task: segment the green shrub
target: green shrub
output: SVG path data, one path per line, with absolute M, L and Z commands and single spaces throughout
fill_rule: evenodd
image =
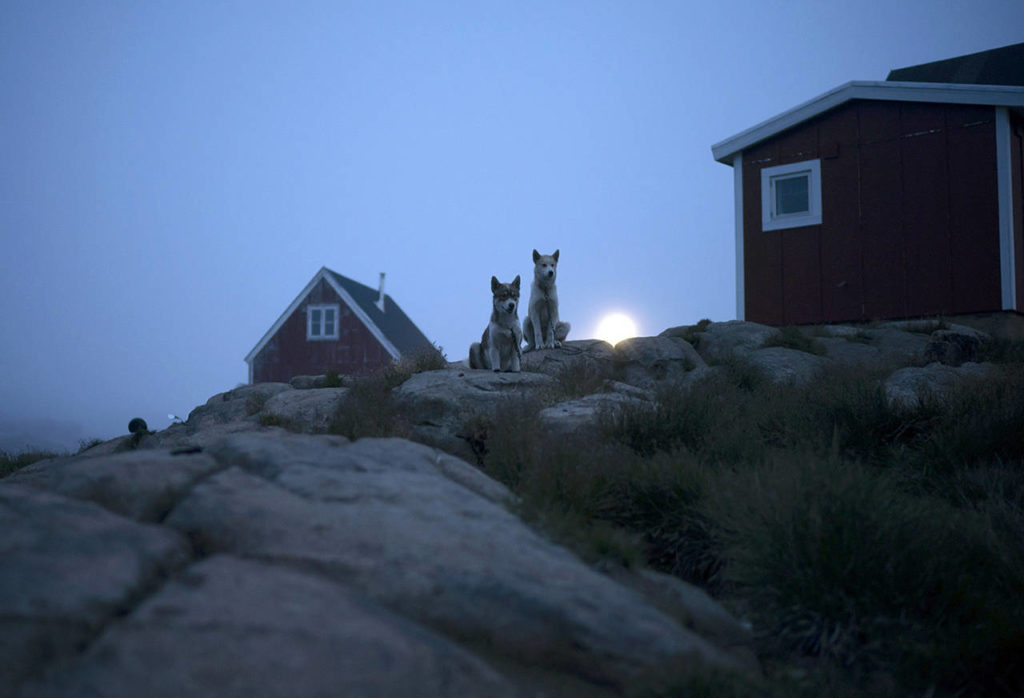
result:
M 933 408 L 927 405 L 912 409 L 901 408 L 890 404 L 883 388 L 884 372 L 858 367 L 835 366 L 824 369 L 815 379 L 802 386 L 768 389 L 758 395 L 759 410 L 758 427 L 764 444 L 769 447 L 810 449 L 820 454 L 834 451 L 846 457 L 878 464 L 886 464 L 917 435 L 933 416 Z
M 6 451 L 0 450 L 0 478 L 5 477 L 20 469 L 39 461 L 60 456 L 65 454 L 47 451 L 30 449 L 19 453 L 11 453 Z
M 707 318 L 703 318 L 694 325 L 687 327 L 681 336 L 685 340 L 692 345 L 696 346 L 699 341 L 700 335 L 707 330 L 708 326 L 711 324 L 711 320 Z
M 447 367 L 448 363 L 442 348 L 436 345 L 432 345 L 403 355 L 399 361 L 401 370 L 408 373 L 409 375 L 426 371 L 443 369 Z
M 103 439 L 93 437 L 95 438 L 83 439 L 79 441 L 79 446 L 77 453 L 82 453 L 100 444 L 105 443 Z
M 262 392 L 252 392 L 247 396 L 245 405 L 246 415 L 251 416 L 255 415 L 262 411 L 272 395 Z
M 567 362 L 561 366 L 554 376 L 559 383 L 560 399 L 573 399 L 600 392 L 604 389 L 606 379 L 594 362 L 581 358 Z
M 411 374 L 406 372 L 403 366 L 392 364 L 379 370 L 352 378 L 345 393 L 328 426 L 327 433 L 338 434 L 353 440 L 366 437 L 408 436 L 411 428 L 403 418 L 392 396 L 392 390 L 406 380 Z
M 993 338 L 981 343 L 978 361 L 985 361 L 1003 364 L 1024 364 L 1024 339 Z
M 742 376 L 737 377 L 727 371 L 708 378 L 685 390 L 669 384 L 658 391 L 656 401 L 650 405 L 631 405 L 602 416 L 601 425 L 606 439 L 627 445 L 639 455 L 650 456 L 656 453 L 686 450 L 706 460 L 729 461 L 757 458 L 762 449 L 751 413 L 755 403 L 749 391 L 737 384 L 749 385 Z
M 904 494 L 889 474 L 841 460 L 790 454 L 754 471 L 724 475 L 710 491 L 703 508 L 725 537 L 724 577 L 780 651 L 831 657 L 846 665 L 897 668 L 903 676 L 923 687 L 935 682 L 953 691 L 987 674 L 992 681 L 1018 685 L 1020 667 L 998 662 L 1024 641 L 1024 577 L 1019 544 L 1014 554 L 991 530 L 984 517 L 958 510 L 939 500 Z
M 943 398 L 933 398 L 927 402 L 933 416 L 916 437 L 913 453 L 906 460 L 926 475 L 932 473 L 950 473 L 961 467 L 998 461 L 1024 463 L 1024 366 L 1005 366 L 988 378 L 963 384 Z
M 769 338 L 762 344 L 763 348 L 774 347 L 784 347 L 821 356 L 827 353 L 826 347 L 819 341 L 805 334 L 798 327 L 792 326 L 781 327 L 779 334 Z

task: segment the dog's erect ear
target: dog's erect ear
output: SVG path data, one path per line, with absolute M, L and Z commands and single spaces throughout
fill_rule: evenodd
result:
M 520 277 L 518 274 L 513 281 L 511 285 L 518 291 L 520 287 Z
M 532 253 L 532 257 L 535 264 L 536 263 L 541 255 L 540 255 L 536 249 L 534 249 Z
M 491 281 L 491 287 L 492 293 L 496 292 L 497 289 L 500 284 L 499 280 L 494 276 L 492 276 Z
M 556 250 L 552 256 L 557 264 L 559 256 L 559 251 L 557 248 Z

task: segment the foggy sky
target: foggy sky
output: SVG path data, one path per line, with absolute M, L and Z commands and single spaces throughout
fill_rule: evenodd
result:
M 462 358 L 488 321 L 490 276 L 530 278 L 530 250 L 561 251 L 559 281 L 562 317 L 573 324 L 572 340 L 589 337 L 605 312 L 627 312 L 647 336 L 671 326 L 735 317 L 732 171 L 711 158 L 710 145 L 850 80 L 884 80 L 888 70 L 1024 41 L 1024 4 L 1017 1 L 913 2 L 522 2 L 130 2 L 7 0 L 0 10 L 0 449 L 15 450 L 53 438 L 74 449 L 79 438 L 116 436 L 137 415 L 156 428 L 248 378 L 243 358 L 322 265 L 370 286 L 386 271 L 388 292 L 451 360 Z

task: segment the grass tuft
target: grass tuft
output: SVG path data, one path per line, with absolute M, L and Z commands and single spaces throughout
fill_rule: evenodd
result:
M 762 348 L 775 347 L 784 347 L 820 356 L 824 356 L 827 352 L 826 347 L 819 341 L 812 337 L 806 335 L 798 328 L 794 326 L 781 327 L 779 334 L 771 337 L 763 343 Z
M 19 453 L 11 453 L 6 451 L 0 450 L 0 478 L 6 477 L 11 474 L 23 468 L 36 462 L 60 456 L 65 454 L 42 450 L 29 449 Z

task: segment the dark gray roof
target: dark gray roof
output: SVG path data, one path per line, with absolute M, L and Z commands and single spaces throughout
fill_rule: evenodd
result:
M 325 270 L 336 282 L 345 289 L 360 308 L 391 342 L 400 353 L 404 354 L 431 346 L 431 342 L 419 329 L 389 295 L 384 294 L 384 313 L 377 305 L 379 294 L 377 290 L 362 284 L 329 269 Z
M 908 82 L 923 82 L 959 84 L 1024 86 L 1024 42 L 995 49 L 919 65 L 892 70 L 887 77 L 887 81 Z

